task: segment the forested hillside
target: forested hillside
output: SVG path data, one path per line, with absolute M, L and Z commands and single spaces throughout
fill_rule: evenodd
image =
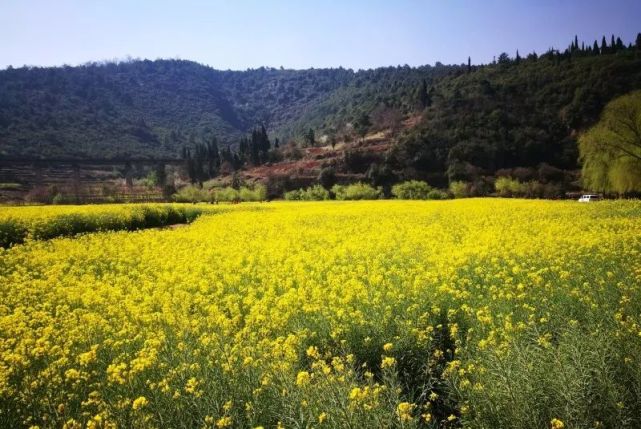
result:
M 576 169 L 578 160 L 577 142 L 578 134 L 597 121 L 603 108 L 608 101 L 630 91 L 641 88 L 641 46 L 635 48 L 607 51 L 603 54 L 590 50 L 569 50 L 564 53 L 550 52 L 540 57 L 533 55 L 523 58 L 500 57 L 497 63 L 448 76 L 436 85 L 432 104 L 424 111 L 422 123 L 404 133 L 388 161 L 390 166 L 411 176 L 429 176 L 452 180 L 477 181 L 482 176 L 503 169 L 513 169 L 517 167 L 536 167 L 544 163 L 562 169 Z M 537 177 L 522 177 L 526 180 Z
M 455 67 L 390 68 L 356 72 L 344 69 L 279 70 L 265 68 L 243 71 L 219 71 L 193 62 L 173 60 L 147 60 L 57 68 L 23 68 L 0 71 L 0 154 L 12 157 L 145 158 L 178 157 L 182 147 L 216 136 L 223 145 L 237 143 L 238 139 L 256 126 L 265 125 L 272 135 L 286 139 L 295 136 L 310 125 L 324 125 L 334 121 L 350 121 L 355 110 L 370 107 L 384 101 L 407 112 L 411 107 L 413 91 L 422 79 L 432 80 L 447 73 Z M 345 96 L 333 97 L 338 91 L 349 94 L 349 101 L 344 103 Z
M 577 135 L 596 121 L 605 103 L 622 94 L 641 87 L 641 35 L 634 45 L 626 45 L 619 39 L 586 46 L 576 40 L 563 52 L 551 50 L 547 54 L 510 57 L 502 53 L 495 62 L 480 67 L 471 64 L 451 66 L 392 67 L 361 71 L 338 69 L 289 70 L 265 68 L 243 71 L 220 71 L 193 62 L 176 60 L 137 61 L 54 68 L 10 68 L 0 72 L 0 155 L 6 158 L 153 159 L 180 157 L 185 147 L 193 147 L 216 138 L 221 149 L 231 145 L 237 151 L 241 138 L 264 125 L 273 144 L 277 137 L 282 144 L 292 141 L 333 141 L 378 129 L 402 130 L 384 164 L 399 178 L 417 177 L 440 183 L 455 180 L 473 181 L 502 169 L 548 165 L 561 169 L 577 169 Z M 419 117 L 420 121 L 404 121 Z

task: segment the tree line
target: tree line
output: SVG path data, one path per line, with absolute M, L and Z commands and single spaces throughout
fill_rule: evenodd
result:
M 191 147 L 186 146 L 182 148 L 181 156 L 184 162 L 187 175 L 192 183 L 200 183 L 213 178 L 221 174 L 223 166 L 227 165 L 229 169 L 238 170 L 248 165 L 255 166 L 262 165 L 270 160 L 270 150 L 279 148 L 280 144 L 277 137 L 272 144 L 264 125 L 254 128 L 249 136 L 242 137 L 238 143 L 236 151 L 230 145 L 219 150 L 218 139 L 214 136 L 209 141 L 196 143 Z

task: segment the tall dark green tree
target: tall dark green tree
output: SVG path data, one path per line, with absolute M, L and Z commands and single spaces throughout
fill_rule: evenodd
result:
M 506 65 L 510 63 L 510 58 L 508 54 L 504 52 L 500 54 L 498 58 L 498 63 Z
M 425 79 L 423 79 L 420 86 L 418 90 L 418 102 L 419 106 L 422 110 L 428 107 L 429 107 L 429 98 L 427 86 L 427 83 Z
M 641 50 L 641 33 L 638 33 L 636 38 L 635 45 L 635 46 L 637 50 Z
M 313 147 L 315 144 L 316 137 L 313 128 L 309 128 L 309 129 L 303 136 L 305 142 L 308 146 Z
M 221 163 L 218 142 L 215 136 L 207 143 L 206 150 L 207 167 L 209 177 L 211 178 L 216 176 L 218 174 Z
M 164 162 L 158 162 L 155 166 L 154 170 L 157 184 L 158 186 L 163 187 L 166 185 L 167 179 L 167 175 L 166 171 L 165 164 Z
M 363 139 L 369 130 L 372 124 L 369 116 L 367 113 L 363 112 L 358 118 L 355 125 L 355 128 L 359 136 Z

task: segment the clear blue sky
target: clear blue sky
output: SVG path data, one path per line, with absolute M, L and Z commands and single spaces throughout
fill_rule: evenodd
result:
M 540 53 L 550 47 L 565 48 L 575 34 L 587 42 L 613 33 L 621 36 L 627 45 L 641 30 L 641 0 L 363 0 L 185 0 L 175 1 L 153 0 L 0 0 L 0 66 L 80 64 L 85 62 L 127 57 L 191 59 L 220 69 L 243 69 L 264 66 L 293 68 L 328 67 L 366 68 L 404 64 L 463 63 L 471 55 L 473 63 L 487 63 L 504 51 L 513 55 L 518 48 L 522 54 L 535 50 Z

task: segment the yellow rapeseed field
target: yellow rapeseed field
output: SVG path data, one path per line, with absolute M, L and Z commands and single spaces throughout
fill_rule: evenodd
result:
M 641 202 L 624 201 L 591 203 L 479 199 L 434 202 L 391 201 L 246 204 L 216 215 L 203 215 L 188 227 L 171 230 L 103 232 L 68 238 L 33 241 L 0 250 L 0 427 L 79 428 L 223 428 L 230 427 L 299 428 L 462 427 L 485 428 L 640 428 L 641 422 Z

